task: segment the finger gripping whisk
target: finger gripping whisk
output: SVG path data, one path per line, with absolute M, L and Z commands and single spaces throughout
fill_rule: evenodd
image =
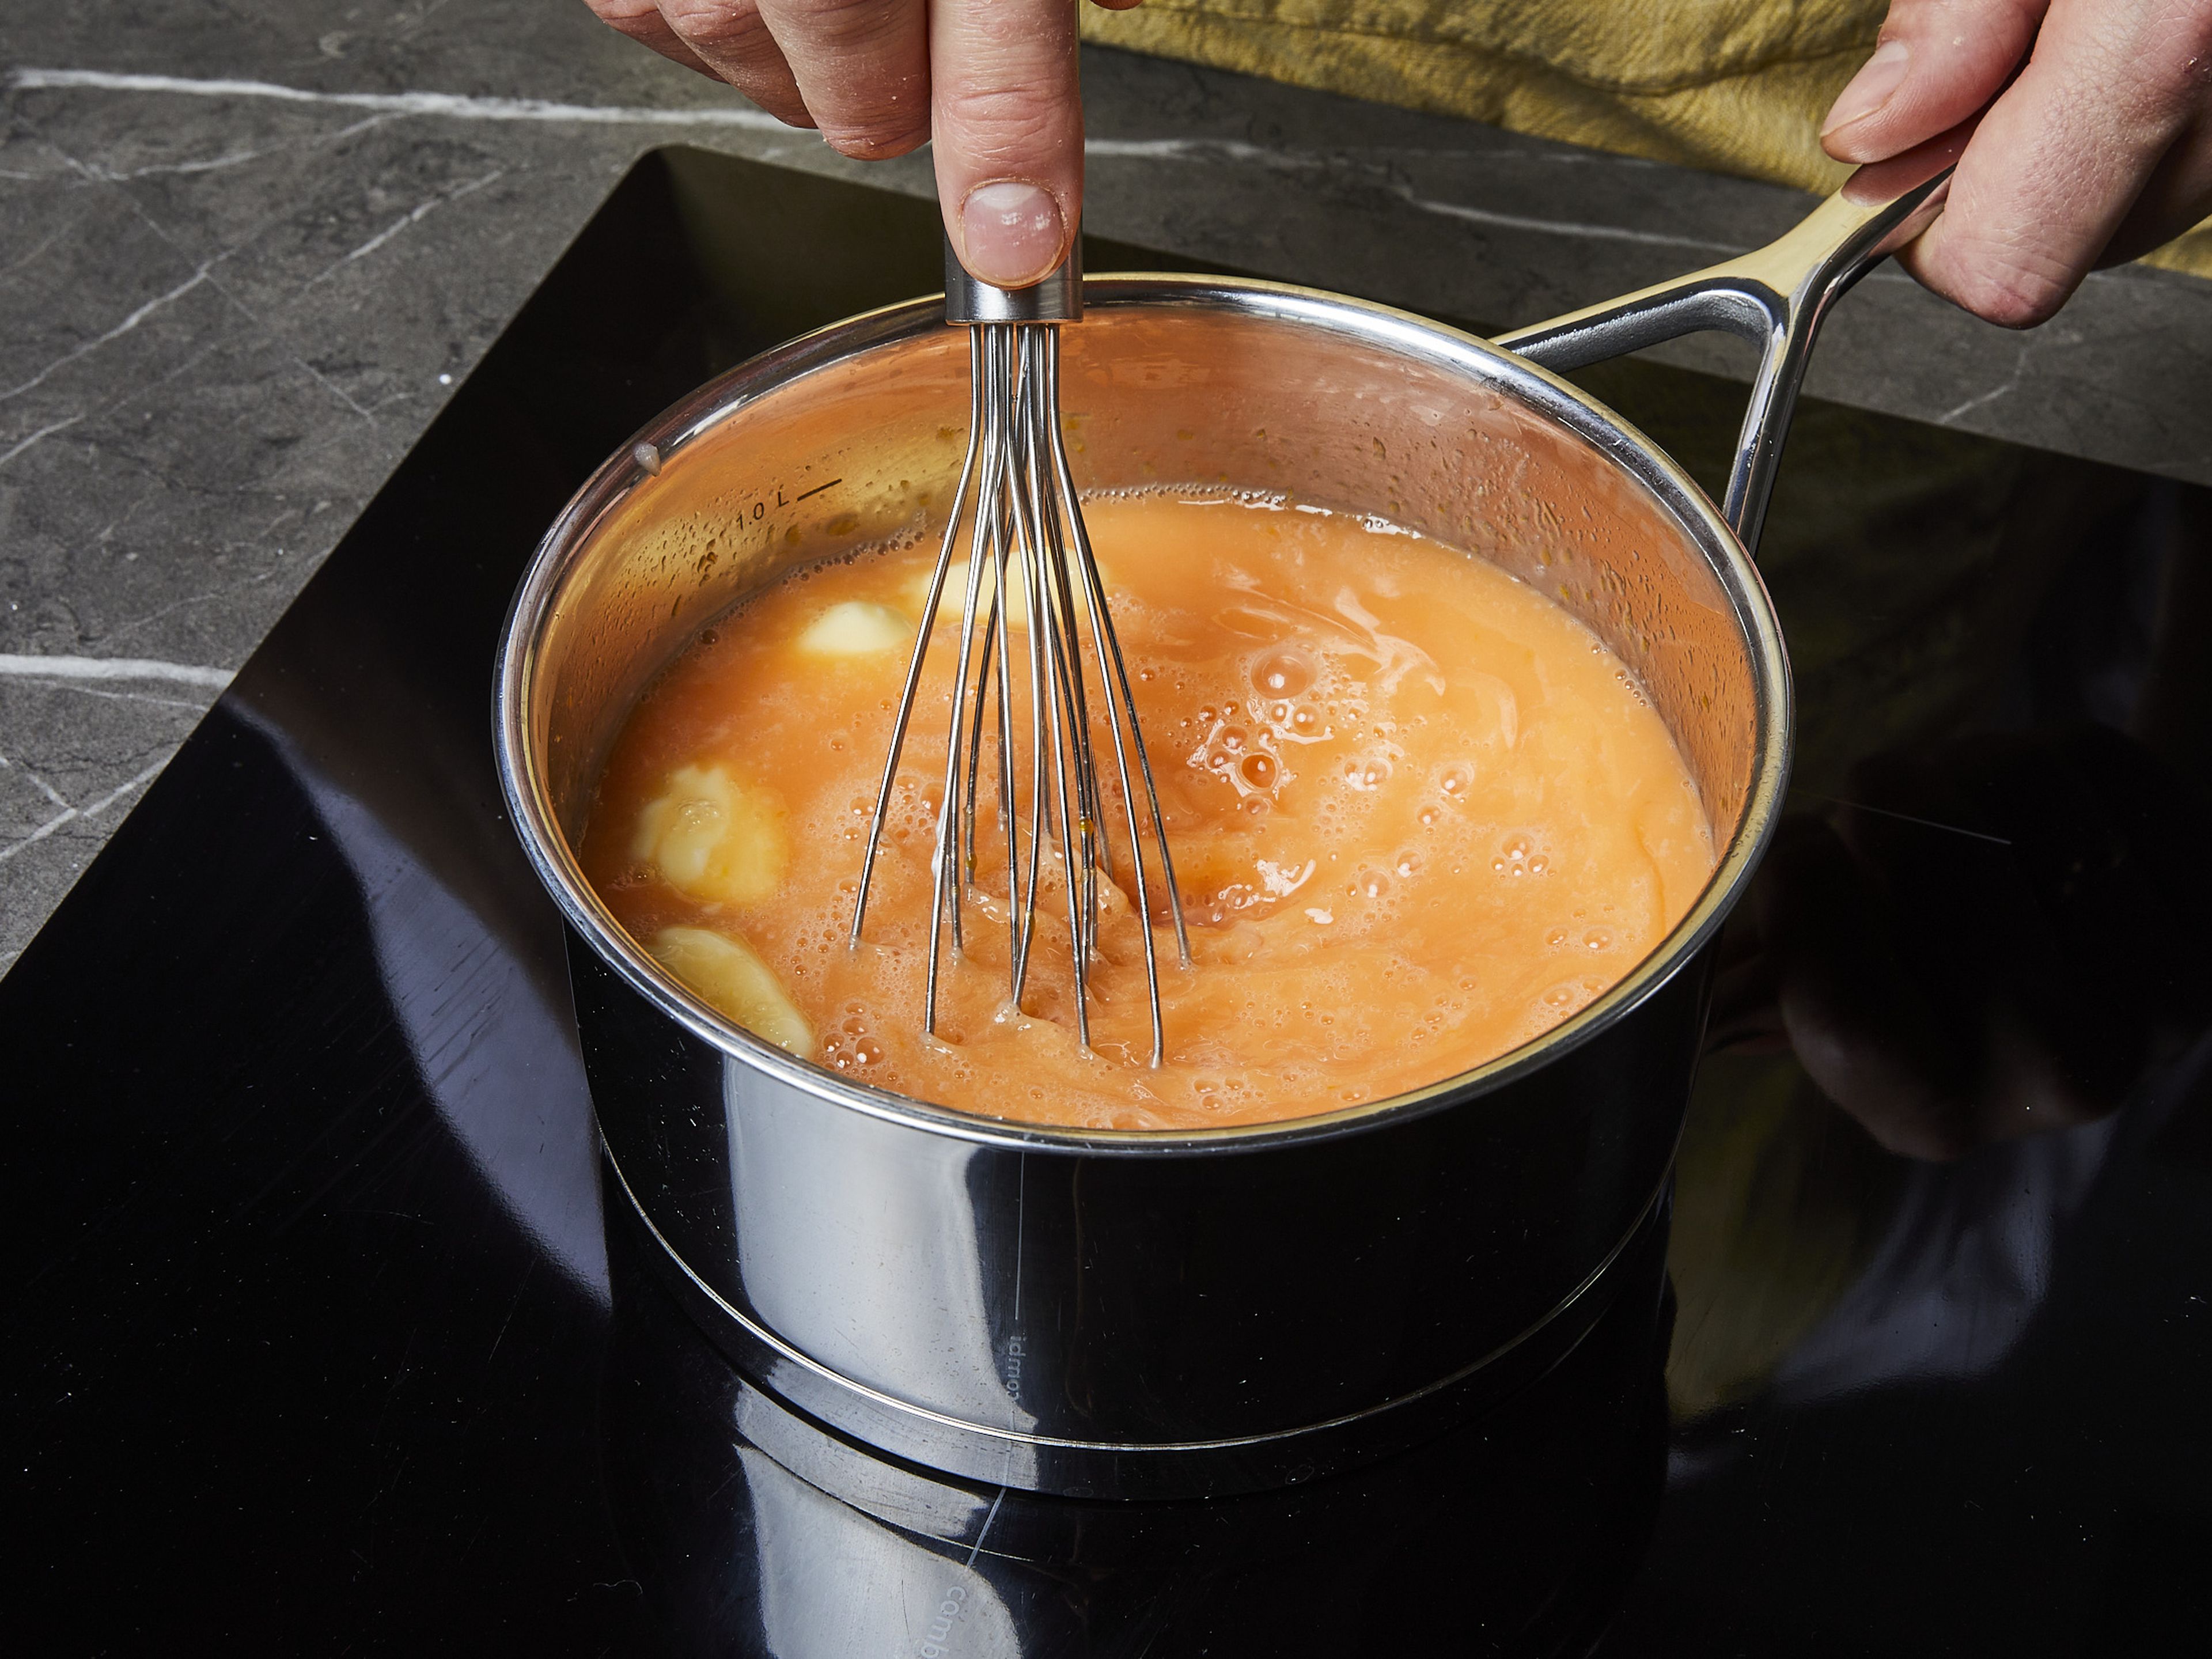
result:
M 924 1032 L 936 1031 L 945 938 L 961 951 L 965 908 L 977 889 L 978 786 L 991 789 L 1004 845 L 1011 1001 L 1022 1003 L 1036 938 L 1041 879 L 1055 860 L 1066 910 L 1079 1036 L 1088 1047 L 1104 884 L 1116 883 L 1122 857 L 1142 944 L 1155 1066 L 1164 1054 L 1158 956 L 1152 925 L 1155 878 L 1164 892 L 1182 964 L 1189 965 L 1188 942 L 1158 799 L 1122 654 L 1069 467 L 1060 422 L 1060 328 L 1081 318 L 1079 253 L 1034 287 L 1008 291 L 977 281 L 946 244 L 946 322 L 969 330 L 970 407 L 966 449 L 907 672 L 868 831 L 849 939 L 857 947 L 897 774 L 947 581 L 963 582 L 948 723 L 946 755 L 934 834 Z M 1104 752 L 1110 752 L 1114 788 L 1101 776 Z M 965 575 L 954 575 L 964 527 Z

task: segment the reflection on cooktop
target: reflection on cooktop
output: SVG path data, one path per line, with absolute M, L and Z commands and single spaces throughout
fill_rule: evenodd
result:
M 1201 1503 L 1094 1503 L 966 1484 L 872 1455 L 806 1421 L 737 1378 L 659 1284 L 653 1243 L 625 1205 L 609 1209 L 615 1311 L 600 1403 L 606 1492 L 656 1640 L 674 1653 L 803 1656 L 866 1654 L 1139 1656 L 1330 1652 L 1585 1654 L 1615 1610 L 1649 1537 L 1664 1471 L 1664 1224 L 1644 1230 L 1607 1316 L 1547 1376 L 1477 1423 L 1389 1462 L 1285 1491 Z
M 2197 1398 L 2212 1368 L 2212 518 L 2198 494 L 1819 404 L 1801 412 L 1762 559 L 1793 644 L 1806 730 L 1790 830 L 1732 933 L 1713 1042 L 1680 1159 L 1671 1237 L 1655 1232 L 1605 1322 L 1552 1374 L 1492 1414 L 1395 1462 L 1279 1493 L 1195 1505 L 1077 1504 L 969 1486 L 872 1457 L 750 1391 L 644 1274 L 622 1209 L 606 1204 L 573 1030 L 560 927 L 501 818 L 488 730 L 493 640 L 527 553 L 574 487 L 641 421 L 723 367 L 799 330 L 935 286 L 939 243 L 929 204 L 679 150 L 644 164 L 609 203 L 0 988 L 10 1154 L 4 1165 L 10 1511 L 26 1518 L 9 1620 L 26 1650 L 702 1652 L 823 1655 L 1563 1653 L 2141 1655 L 2212 1623 L 2212 1443 Z M 1741 389 L 1630 362 L 1583 377 L 1708 479 L 1734 430 Z M 1159 263 L 1099 244 L 1094 270 Z

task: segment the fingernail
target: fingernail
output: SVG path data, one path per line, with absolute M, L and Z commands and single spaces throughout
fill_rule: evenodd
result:
M 1057 202 L 1046 190 L 1024 180 L 1000 180 L 980 185 L 968 194 L 962 209 L 965 264 L 971 275 L 1000 288 L 1021 288 L 1038 282 L 1058 264 L 1065 250 L 1066 229 Z
M 1889 100 L 1905 76 L 1911 53 L 1905 41 L 1894 39 L 1884 41 L 1838 98 L 1820 131 L 1822 137 L 1875 113 Z

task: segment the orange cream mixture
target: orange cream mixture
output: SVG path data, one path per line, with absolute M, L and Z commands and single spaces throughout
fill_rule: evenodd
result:
M 1616 658 L 1564 609 L 1489 564 L 1378 521 L 1237 497 L 1161 494 L 1091 499 L 1085 507 L 1153 760 L 1195 961 L 1181 969 L 1158 891 L 1154 892 L 1168 1060 L 1153 1069 L 1139 918 L 1127 893 L 1107 891 L 1088 1050 L 1076 1040 L 1063 888 L 1049 860 L 1023 1006 L 1008 1006 L 1003 837 L 988 782 L 980 788 L 977 880 L 962 960 L 948 957 L 935 1041 L 921 1036 L 931 863 L 957 626 L 940 624 L 929 656 L 858 952 L 845 944 L 870 808 L 932 562 L 935 540 L 805 568 L 707 627 L 633 712 L 602 780 L 582 848 L 584 871 L 631 935 L 704 998 L 771 1042 L 876 1086 L 983 1115 L 1072 1126 L 1176 1129 L 1297 1117 L 1395 1094 L 1471 1068 L 1535 1037 L 1592 1000 L 1657 945 L 1707 883 L 1715 857 L 1694 787 L 1666 730 Z M 958 572 L 945 603 L 957 624 Z

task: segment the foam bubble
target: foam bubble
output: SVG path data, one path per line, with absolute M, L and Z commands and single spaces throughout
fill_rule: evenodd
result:
M 1317 671 L 1310 653 L 1292 645 L 1277 648 L 1251 664 L 1249 675 L 1254 686 L 1265 696 L 1295 697 L 1313 684 Z

